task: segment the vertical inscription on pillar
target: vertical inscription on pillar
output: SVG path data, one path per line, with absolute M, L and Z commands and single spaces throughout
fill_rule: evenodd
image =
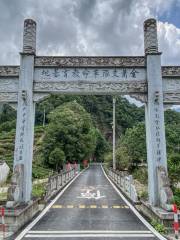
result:
M 25 129 L 26 115 L 26 109 L 25 102 L 23 102 L 22 115 L 22 119 L 20 129 L 20 139 L 19 154 L 18 153 L 19 157 L 18 161 L 21 161 L 23 158 L 23 152 L 24 148 L 23 150 L 24 140 L 24 133 Z
M 27 114 L 26 110 L 27 112 L 27 93 L 24 89 L 21 94 L 21 97 L 23 101 L 22 102 L 21 119 L 20 123 L 19 140 L 19 147 L 17 147 L 16 152 L 16 161 L 18 162 L 23 161 L 24 142 L 25 128 Z
M 155 113 L 154 118 L 155 129 L 156 143 L 156 159 L 159 164 L 161 161 L 161 145 L 160 130 L 160 122 L 159 107 L 159 101 L 157 101 L 159 100 L 155 101 L 154 110 L 154 115 Z

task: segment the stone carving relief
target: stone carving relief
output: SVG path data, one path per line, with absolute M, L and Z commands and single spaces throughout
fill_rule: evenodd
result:
M 18 93 L 10 93 L 2 92 L 4 93 L 0 93 L 0 102 L 17 102 L 18 97 Z
M 7 77 L 11 77 L 11 76 L 15 77 L 19 76 L 19 72 L 20 68 L 19 66 L 0 66 L 0 76 Z
M 36 102 L 40 101 L 49 96 L 49 94 L 47 93 L 34 93 L 33 99 L 35 103 Z
M 125 81 L 121 82 L 114 83 L 116 82 L 110 83 L 112 82 L 97 82 L 99 83 L 93 82 L 84 82 L 79 81 L 80 82 L 38 82 L 34 83 L 34 91 L 37 92 L 47 92 L 51 93 L 53 92 L 72 93 L 87 94 L 85 93 L 103 94 L 107 94 L 120 93 L 124 94 L 129 93 L 134 93 L 138 92 L 143 93 L 147 92 L 147 86 L 146 82 L 134 81 L 136 82 L 129 82 Z
M 146 103 L 147 101 L 147 94 L 141 94 L 135 93 L 137 94 L 129 94 L 131 95 L 128 95 L 136 100 L 141 102 L 142 103 Z
M 180 91 L 180 78 L 170 78 L 172 79 L 167 78 L 163 78 L 163 91 L 165 92 L 169 92 Z
M 171 104 L 178 104 L 176 105 L 180 104 L 180 92 L 164 92 L 163 95 L 164 103 Z
M 36 50 L 36 22 L 31 19 L 26 19 L 24 22 L 24 28 L 23 45 L 23 51 L 24 53 L 35 54 Z
M 12 177 L 11 181 L 11 185 L 8 190 L 8 201 L 17 202 L 23 197 L 21 195 L 20 197 L 20 192 L 23 192 L 19 190 L 23 187 L 24 165 L 23 164 L 19 164 L 15 166 Z
M 145 52 L 146 54 L 151 53 L 156 53 L 158 52 L 158 48 L 157 33 L 157 27 L 156 20 L 154 19 L 149 19 L 144 22 L 144 40 Z
M 175 77 L 176 76 L 180 76 L 180 66 L 162 66 L 162 75 L 163 77 L 174 76 Z
M 0 92 L 17 92 L 18 90 L 18 80 L 19 82 L 18 78 L 13 78 L 15 79 L 9 78 L 2 78 L 4 79 L 0 79 Z
M 77 57 L 74 56 L 70 57 L 55 57 L 41 56 L 43 57 L 38 56 L 40 57 L 35 57 L 35 66 L 47 66 L 66 67 L 115 67 L 124 67 L 122 66 L 129 67 L 144 67 L 145 65 L 145 60 L 144 56 L 134 57 Z
M 142 55 L 142 57 L 109 57 L 101 57 L 103 58 L 97 57 L 36 57 L 35 60 L 36 67 L 45 66 L 66 67 L 119 67 L 145 67 L 145 59 Z M 15 76 L 13 77 L 19 76 L 19 71 L 20 67 L 18 66 L 0 66 L 0 76 L 6 77 Z M 162 66 L 162 75 L 163 77 L 174 76 L 180 76 L 180 66 Z
M 45 83 L 40 83 L 39 78 L 34 83 L 34 101 L 38 101 L 44 98 L 51 92 L 71 93 L 84 94 L 94 93 L 99 94 L 111 94 L 115 93 L 124 94 L 131 94 L 131 96 L 140 101 L 146 102 L 146 96 L 141 93 L 147 92 L 147 87 L 145 81 L 141 83 L 142 76 L 137 74 L 136 79 L 126 79 L 122 82 L 120 78 L 117 83 L 115 77 L 111 79 L 113 68 L 116 72 L 116 67 L 129 66 L 129 69 L 139 69 L 134 67 L 140 66 L 144 67 L 145 63 L 145 57 L 36 57 L 36 64 L 39 66 L 43 65 L 43 68 L 36 67 L 35 69 L 45 69 L 45 72 L 49 69 L 45 66 L 56 66 L 48 74 L 52 73 L 48 78 L 47 74 Z M 13 103 L 17 102 L 18 86 L 19 66 L 0 66 L 0 102 L 8 102 Z M 180 66 L 162 66 L 164 102 L 166 104 L 180 104 Z M 68 66 L 78 70 L 78 67 L 81 67 L 81 73 L 84 66 L 89 72 L 88 67 L 95 67 L 99 66 L 101 70 L 99 72 L 102 76 L 103 67 L 109 67 L 109 77 L 104 79 L 103 78 L 98 80 L 98 75 L 97 77 L 98 83 L 95 79 L 92 83 L 88 77 L 85 85 L 80 79 L 73 79 L 74 83 L 69 80 L 69 75 L 66 79 L 62 79 L 61 83 L 58 83 L 58 77 L 55 75 L 62 74 L 68 67 Z M 55 76 L 52 85 L 50 82 L 52 76 Z M 106 83 L 102 82 L 106 79 Z M 93 68 L 90 68 L 91 72 Z
M 160 206 L 166 210 L 171 211 L 172 211 L 172 205 L 173 195 L 172 191 L 170 187 L 170 184 L 166 169 L 162 166 L 158 166 L 157 168 L 158 178 L 158 185 L 160 196 L 159 195 L 160 202 Z

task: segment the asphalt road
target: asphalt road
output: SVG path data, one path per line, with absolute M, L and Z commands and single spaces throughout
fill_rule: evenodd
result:
M 41 239 L 70 239 L 74 240 L 83 239 L 87 240 L 98 239 L 113 239 L 111 240 L 120 239 L 132 240 L 147 239 L 157 239 L 137 217 L 130 209 L 114 189 L 105 176 L 100 166 L 92 166 L 84 172 L 75 180 L 58 200 L 54 204 L 49 210 L 23 238 L 28 240 Z

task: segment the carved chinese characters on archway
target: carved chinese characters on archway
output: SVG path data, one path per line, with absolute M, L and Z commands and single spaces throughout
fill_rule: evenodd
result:
M 161 160 L 161 144 L 160 129 L 160 122 L 159 107 L 159 102 L 157 101 L 155 101 L 154 110 L 154 119 L 155 129 L 156 145 L 156 150 L 157 162 L 160 162 Z
M 18 141 L 20 142 L 19 149 L 18 147 L 15 151 L 15 155 L 16 161 L 22 161 L 22 159 L 24 148 L 23 150 L 24 142 L 24 133 L 25 129 L 26 117 L 26 103 L 24 100 L 23 104 L 21 117 L 20 128 L 19 137 L 20 140 Z
M 81 80 L 79 81 L 108 81 L 106 80 L 113 81 L 134 80 L 138 79 L 140 81 L 145 81 L 146 77 L 145 76 L 145 69 L 137 68 L 36 68 L 35 73 L 35 81 L 64 81 L 68 80 L 75 81 Z

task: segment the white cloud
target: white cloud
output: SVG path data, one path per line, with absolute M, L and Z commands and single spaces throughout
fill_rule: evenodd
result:
M 175 27 L 173 24 L 159 22 L 158 27 L 158 31 L 160 46 L 160 50 L 164 51 L 163 52 L 163 63 L 165 64 L 169 64 L 167 63 L 173 64 L 180 65 L 179 57 L 180 49 L 180 29 Z
M 143 23 L 145 19 L 159 15 L 168 14 L 176 0 L 171 0 L 167 1 L 161 0 L 74 0 L 53 0 L 50 4 L 49 0 L 25 0 L 18 0 L 14 1 L 8 0 L 0 0 L 0 37 L 1 35 L 0 48 L 1 53 L 0 60 L 0 64 L 19 64 L 19 53 L 22 48 L 22 30 L 24 18 L 33 17 L 37 22 L 37 54 L 42 55 L 134 55 L 144 55 L 143 44 Z M 178 55 L 180 48 L 180 30 L 171 24 L 159 22 L 158 26 L 159 32 L 160 48 L 163 53 L 162 58 L 164 64 L 179 64 L 178 59 Z

